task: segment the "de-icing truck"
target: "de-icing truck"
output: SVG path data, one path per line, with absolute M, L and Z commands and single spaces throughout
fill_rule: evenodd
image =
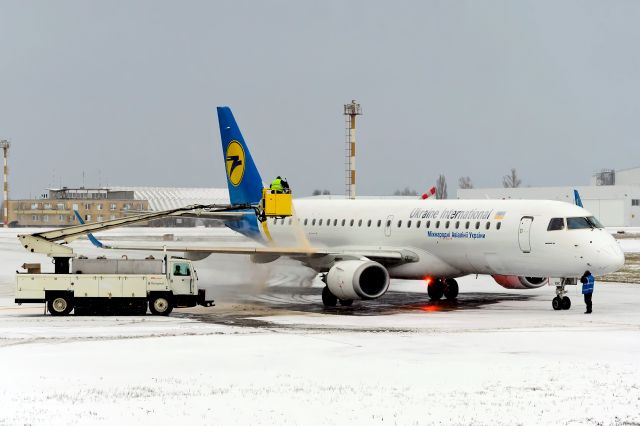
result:
M 174 307 L 213 306 L 213 300 L 208 298 L 206 290 L 197 288 L 198 277 L 192 262 L 184 258 L 164 256 L 163 260 L 150 257 L 145 259 L 114 259 L 77 257 L 71 248 L 64 245 L 85 234 L 94 245 L 104 248 L 115 248 L 104 246 L 91 233 L 164 217 L 188 214 L 205 217 L 218 217 L 219 213 L 254 211 L 261 222 L 268 217 L 286 218 L 292 214 L 291 193 L 265 190 L 259 204 L 211 205 L 194 205 L 156 212 L 152 212 L 101 222 L 85 224 L 80 215 L 75 213 L 81 225 L 17 236 L 20 242 L 27 252 L 42 254 L 52 258 L 55 269 L 54 273 L 41 273 L 40 264 L 24 264 L 27 273 L 17 273 L 15 303 L 46 303 L 49 312 L 53 315 L 67 315 L 73 311 L 77 314 L 110 313 L 145 314 L 148 308 L 154 315 L 168 315 Z
M 206 297 L 206 291 L 197 287 L 198 276 L 192 262 L 183 258 L 171 257 L 163 260 L 150 257 L 145 259 L 109 259 L 103 258 L 91 259 L 80 257 L 71 260 L 69 273 L 59 270 L 55 273 L 41 273 L 39 264 L 26 264 L 27 272 L 17 274 L 15 303 L 46 303 L 51 315 L 67 315 L 73 311 L 76 315 L 108 313 L 133 314 L 146 314 L 147 306 L 153 315 L 168 315 L 174 307 L 212 306 L 214 302 Z

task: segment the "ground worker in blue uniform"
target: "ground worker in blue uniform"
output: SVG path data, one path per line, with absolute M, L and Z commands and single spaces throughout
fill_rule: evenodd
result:
M 595 280 L 592 274 L 587 270 L 583 275 L 580 280 L 582 284 L 582 293 L 584 296 L 584 300 L 586 305 L 586 309 L 585 314 L 592 314 L 592 296 L 594 288 Z

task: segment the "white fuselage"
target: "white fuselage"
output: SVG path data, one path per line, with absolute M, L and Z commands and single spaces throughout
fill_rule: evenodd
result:
M 419 261 L 388 268 L 390 275 L 395 278 L 454 277 L 469 274 L 510 275 L 539 277 L 580 277 L 587 269 L 597 276 L 617 270 L 624 264 L 624 256 L 618 244 L 608 232 L 600 228 L 547 230 L 551 218 L 588 217 L 593 216 L 583 208 L 563 202 L 536 200 L 479 200 L 317 199 L 309 198 L 294 201 L 294 218 L 268 219 L 266 229 L 260 228 L 264 238 L 272 240 L 275 245 L 286 246 L 309 244 L 314 247 L 341 250 L 409 250 L 419 257 Z

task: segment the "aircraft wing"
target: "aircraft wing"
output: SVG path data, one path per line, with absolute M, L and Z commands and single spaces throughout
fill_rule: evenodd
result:
M 170 245 L 161 247 L 148 245 L 111 245 L 107 243 L 99 242 L 102 248 L 120 250 L 146 250 L 191 253 L 200 255 L 217 254 L 232 254 L 249 255 L 265 261 L 272 261 L 280 257 L 288 257 L 305 263 L 328 257 L 332 259 L 359 259 L 364 257 L 381 263 L 385 265 L 393 265 L 419 261 L 418 255 L 409 250 L 400 249 L 396 250 L 390 249 L 379 250 L 351 248 L 343 250 L 299 247 L 226 247 L 196 246 L 182 246 Z

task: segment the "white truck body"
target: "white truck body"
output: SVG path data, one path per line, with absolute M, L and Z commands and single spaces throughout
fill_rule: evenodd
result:
M 206 300 L 206 292 L 197 288 L 197 275 L 190 260 L 171 258 L 167 261 L 167 270 L 163 271 L 164 261 L 152 259 L 131 260 L 125 259 L 74 259 L 70 273 L 21 273 L 17 274 L 15 303 L 48 303 L 49 311 L 54 315 L 65 315 L 75 308 L 75 314 L 103 312 L 146 313 L 148 302 L 153 314 L 167 315 L 175 307 L 189 307 L 198 304 L 209 306 L 213 305 L 213 300 Z

